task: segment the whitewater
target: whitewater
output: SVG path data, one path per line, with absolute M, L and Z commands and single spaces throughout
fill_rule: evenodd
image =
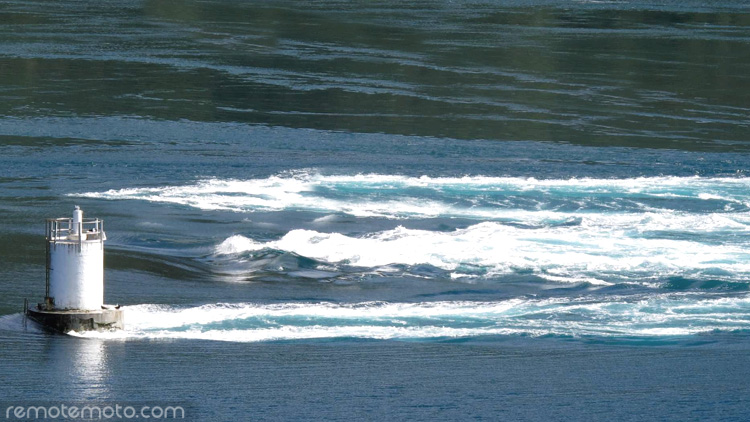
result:
M 312 1 L 61 1 L 3 1 L 0 11 L 0 359 L 2 413 L 11 406 L 178 405 L 187 408 L 186 420 L 465 421 L 746 421 L 750 412 L 750 115 L 750 3 L 746 0 L 558 0 L 375 2 Z M 125 309 L 124 331 L 63 335 L 42 332 L 21 314 L 25 298 L 33 305 L 45 297 L 44 219 L 67 216 L 75 205 L 105 222 L 105 302 Z
M 721 332 L 736 332 L 750 329 L 750 296 L 724 297 L 686 293 L 672 293 L 647 296 L 613 295 L 604 299 L 588 295 L 575 298 L 517 298 L 501 301 L 448 301 L 405 303 L 374 302 L 352 303 L 280 303 L 276 304 L 222 303 L 192 307 L 160 305 L 137 305 L 124 307 L 129 320 L 125 331 L 70 333 L 80 337 L 127 340 L 140 339 L 190 339 L 247 342 L 316 339 L 316 338 L 353 339 L 447 340 L 492 336 L 635 339 L 640 338 L 680 337 Z
M 187 304 L 147 304 L 126 306 L 127 329 L 122 332 L 73 334 L 79 336 L 122 340 L 143 339 L 184 339 L 248 342 L 354 339 L 418 341 L 440 341 L 484 338 L 551 337 L 579 339 L 660 340 L 747 331 L 750 325 L 750 179 L 743 177 L 662 176 L 626 178 L 578 178 L 556 179 L 482 176 L 438 177 L 391 174 L 325 174 L 312 170 L 292 170 L 265 177 L 245 179 L 198 179 L 181 184 L 149 186 L 71 193 L 69 197 L 108 201 L 133 201 L 183 212 L 195 210 L 220 219 L 240 219 L 231 234 L 218 233 L 209 241 L 201 237 L 193 245 L 143 248 L 145 253 L 162 257 L 164 264 L 178 260 L 184 268 L 203 268 L 213 279 L 230 283 L 286 283 L 309 290 L 315 284 L 360 285 L 367 290 L 393 279 L 389 300 L 379 299 L 375 289 L 371 300 L 279 300 L 271 303 L 246 301 Z M 451 298 L 444 294 L 464 289 L 471 299 Z M 436 288 L 444 292 L 426 301 L 421 293 Z M 137 225 L 159 229 L 160 225 L 144 220 Z M 272 224 L 278 216 L 284 224 Z
M 204 210 L 228 210 L 242 212 L 304 210 L 326 213 L 339 212 L 359 217 L 414 218 L 448 217 L 497 220 L 527 217 L 534 221 L 555 220 L 576 212 L 590 212 L 599 210 L 641 212 L 669 210 L 669 201 L 694 201 L 716 207 L 716 211 L 738 212 L 750 210 L 750 179 L 742 177 L 731 178 L 675 177 L 643 177 L 628 179 L 600 179 L 582 178 L 542 180 L 533 178 L 474 176 L 458 177 L 414 177 L 382 174 L 326 175 L 300 170 L 260 179 L 240 180 L 206 179 L 193 184 L 155 187 L 130 188 L 72 194 L 77 197 L 128 200 L 139 200 L 184 205 Z M 518 215 L 519 210 L 538 212 L 530 215 Z
M 205 257 L 220 272 L 250 276 L 267 255 L 288 253 L 315 260 L 318 279 L 359 270 L 384 275 L 395 271 L 415 275 L 426 266 L 453 280 L 493 279 L 522 274 L 560 283 L 588 283 L 601 286 L 623 283 L 660 287 L 676 278 L 717 282 L 746 286 L 750 278 L 750 178 L 646 177 L 627 179 L 551 179 L 476 176 L 454 177 L 417 177 L 378 174 L 326 175 L 308 171 L 291 171 L 265 178 L 245 180 L 202 179 L 192 184 L 77 193 L 71 196 L 111 200 L 136 200 L 194 208 L 209 212 L 218 210 L 240 213 L 310 213 L 309 224 L 303 228 L 293 228 L 278 236 L 269 236 L 267 232 L 242 232 L 219 241 Z M 372 231 L 374 221 L 385 221 L 391 228 Z

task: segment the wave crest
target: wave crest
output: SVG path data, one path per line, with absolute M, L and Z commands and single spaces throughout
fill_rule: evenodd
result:
M 493 222 L 486 222 L 450 232 L 440 232 L 410 229 L 400 226 L 392 230 L 356 236 L 307 230 L 292 230 L 278 240 L 259 243 L 238 234 L 225 240 L 214 249 L 218 259 L 231 260 L 238 254 L 267 249 L 285 251 L 330 264 L 375 268 L 397 265 L 415 266 L 428 265 L 450 272 L 452 278 L 471 277 L 494 277 L 511 274 L 531 274 L 554 281 L 578 282 L 583 281 L 595 284 L 637 280 L 644 281 L 665 280 L 671 277 L 680 277 L 745 282 L 750 281 L 750 254 L 743 245 L 715 245 L 710 248 L 690 239 L 637 236 L 629 235 L 612 227 L 596 228 L 589 226 L 554 226 L 531 230 Z
M 428 302 L 406 303 L 372 302 L 345 304 L 326 303 L 234 304 L 217 304 L 186 308 L 151 305 L 126 306 L 127 330 L 101 333 L 89 332 L 77 335 L 88 337 L 129 339 L 146 338 L 180 338 L 244 342 L 325 338 L 410 339 L 469 338 L 483 336 L 547 336 L 623 338 L 635 337 L 656 338 L 693 335 L 706 332 L 747 330 L 750 326 L 750 297 L 718 298 L 673 294 L 645 297 L 629 297 L 625 296 L 535 299 L 518 298 L 494 302 Z
M 415 177 L 373 174 L 361 175 L 323 175 L 305 172 L 294 172 L 290 174 L 250 180 L 204 180 L 190 185 L 124 189 L 73 194 L 71 196 L 120 200 L 124 199 L 177 204 L 205 210 L 225 210 L 243 212 L 298 210 L 325 213 L 343 213 L 358 217 L 410 218 L 457 217 L 480 219 L 517 219 L 520 211 L 526 216 L 533 210 L 536 220 L 570 218 L 570 213 L 581 210 L 635 212 L 664 209 L 665 199 L 697 202 L 699 208 L 712 201 L 714 211 L 750 211 L 750 178 L 659 177 L 622 179 L 563 179 L 541 180 L 532 178 L 476 176 L 470 177 Z

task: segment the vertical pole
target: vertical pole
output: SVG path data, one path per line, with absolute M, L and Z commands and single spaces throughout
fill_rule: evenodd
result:
M 24 331 L 25 331 L 27 327 L 28 311 L 28 299 L 26 298 L 24 298 L 24 302 L 23 321 L 23 325 Z
M 46 272 L 45 295 L 45 303 L 49 297 L 50 291 L 50 274 L 51 258 L 50 243 L 54 235 L 53 232 L 55 228 L 55 222 L 47 220 L 46 235 L 45 234 L 46 252 Z
M 100 246 L 102 250 L 102 266 L 104 267 L 104 230 L 103 226 L 105 221 L 97 219 L 97 228 L 100 242 Z M 104 268 L 102 270 L 102 288 L 103 296 L 106 297 L 105 294 L 106 284 L 104 281 Z

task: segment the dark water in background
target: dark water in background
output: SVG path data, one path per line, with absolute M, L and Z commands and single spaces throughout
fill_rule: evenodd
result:
M 750 336 L 750 180 L 744 176 L 749 164 L 750 5 L 740 1 L 682 1 L 340 2 L 13 1 L 0 3 L 0 366 L 3 405 L 69 402 L 187 403 L 194 420 L 313 419 L 492 419 L 743 420 L 747 412 Z M 74 204 L 106 222 L 108 238 L 105 269 L 107 302 L 126 304 L 128 330 L 84 339 L 47 335 L 22 325 L 19 313 L 24 297 L 37 301 L 44 293 L 43 219 L 67 215 Z

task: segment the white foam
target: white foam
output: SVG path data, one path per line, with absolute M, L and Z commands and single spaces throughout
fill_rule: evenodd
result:
M 625 296 L 539 299 L 515 299 L 491 302 L 470 302 L 466 301 L 406 303 L 371 302 L 347 304 L 321 303 L 242 304 L 221 304 L 184 308 L 150 305 L 126 306 L 127 329 L 122 331 L 73 333 L 78 336 L 111 339 L 197 339 L 239 342 L 331 338 L 412 339 L 472 337 L 492 335 L 562 336 L 645 337 L 681 336 L 714 331 L 730 331 L 750 328 L 750 298 L 746 296 L 727 298 L 716 298 L 679 294 L 665 294 L 639 298 Z
M 235 235 L 228 238 L 216 247 L 216 254 L 233 254 L 258 250 L 262 249 L 266 247 L 264 244 L 255 242 L 241 235 Z
M 132 199 L 179 204 L 206 210 L 259 211 L 304 210 L 323 214 L 312 222 L 318 230 L 292 230 L 278 240 L 263 243 L 244 236 L 232 236 L 217 246 L 215 253 L 222 256 L 267 249 L 288 251 L 329 263 L 369 267 L 428 264 L 451 272 L 455 278 L 473 277 L 460 267 L 478 267 L 488 276 L 526 271 L 552 280 L 604 284 L 616 273 L 618 278 L 639 277 L 643 283 L 655 278 L 711 274 L 712 278 L 750 281 L 750 213 L 736 204 L 750 204 L 750 178 L 657 177 L 622 179 L 543 179 L 506 177 L 415 177 L 373 174 L 353 175 L 322 175 L 303 171 L 259 179 L 243 180 L 205 180 L 191 185 L 125 189 L 79 194 L 88 197 L 111 199 Z M 360 217 L 414 218 L 461 217 L 485 222 L 448 233 L 400 228 L 358 236 L 327 232 L 340 221 L 346 221 L 346 215 Z M 671 200 L 693 199 L 695 210 L 670 209 Z M 564 203 L 563 212 L 554 204 Z
M 297 172 L 263 179 L 239 180 L 203 180 L 191 185 L 124 189 L 73 194 L 73 196 L 118 200 L 129 199 L 185 205 L 205 210 L 227 210 L 240 212 L 275 211 L 292 209 L 328 213 L 344 213 L 359 217 L 420 218 L 446 216 L 485 219 L 500 219 L 526 217 L 539 221 L 570 218 L 571 214 L 549 211 L 531 213 L 513 208 L 512 201 L 502 206 L 459 206 L 446 196 L 458 194 L 470 201 L 485 194 L 502 193 L 523 196 L 533 192 L 560 197 L 573 193 L 579 196 L 614 195 L 620 197 L 676 197 L 709 200 L 714 199 L 743 204 L 750 204 L 750 178 L 657 177 L 624 179 L 565 179 L 539 180 L 532 178 L 494 177 L 414 177 L 375 174 L 326 176 L 304 172 Z M 394 194 L 393 198 L 383 197 L 389 193 Z
M 239 235 L 232 236 L 217 246 L 215 252 L 220 256 L 264 249 L 284 250 L 332 264 L 379 268 L 395 264 L 408 265 L 427 264 L 457 274 L 466 273 L 461 267 L 479 268 L 487 277 L 519 272 L 532 273 L 553 281 L 586 282 L 597 284 L 609 284 L 603 280 L 624 277 L 661 278 L 672 276 L 699 276 L 706 273 L 716 280 L 726 276 L 735 281 L 750 281 L 750 253 L 745 245 L 716 245 L 708 247 L 695 241 L 629 236 L 619 227 L 593 227 L 589 225 L 572 227 L 546 227 L 532 230 L 490 222 L 483 222 L 464 229 L 446 232 L 407 229 L 403 227 L 356 237 L 310 230 L 292 230 L 279 240 L 261 243 Z
M 256 342 L 282 340 L 297 340 L 335 338 L 353 338 L 387 340 L 392 339 L 414 339 L 471 337 L 491 335 L 525 334 L 521 330 L 492 328 L 476 329 L 437 327 L 387 327 L 362 325 L 364 326 L 330 327 L 313 326 L 301 327 L 284 327 L 247 330 L 192 330 L 176 332 L 162 331 L 141 335 L 128 335 L 124 333 L 111 332 L 107 333 L 70 333 L 78 337 L 110 339 L 145 338 L 152 339 L 190 339 L 237 342 Z

